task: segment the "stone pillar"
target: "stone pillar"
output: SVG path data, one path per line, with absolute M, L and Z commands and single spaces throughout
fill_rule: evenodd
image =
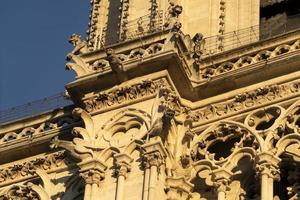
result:
M 182 177 L 175 178 L 171 177 L 167 177 L 166 181 L 167 189 L 167 196 L 168 194 L 167 200 L 187 200 L 189 199 L 194 186 L 194 185 L 189 182 Z
M 273 200 L 274 196 L 273 186 L 274 182 L 274 179 L 278 181 L 280 177 L 280 173 L 279 164 L 281 160 L 273 155 L 269 153 L 266 152 L 264 153 L 259 154 L 256 160 L 256 167 L 259 178 L 260 176 L 261 186 L 261 200 Z
M 225 200 L 226 198 L 226 191 L 227 191 L 229 187 L 228 186 L 232 176 L 232 172 L 229 171 L 225 169 L 217 169 L 212 172 L 212 180 L 214 181 L 214 185 L 217 191 L 218 200 Z
M 117 154 L 114 156 L 116 164 L 117 181 L 116 196 L 116 200 L 123 200 L 124 196 L 124 188 L 125 180 L 127 176 L 128 172 L 132 171 L 131 170 L 130 163 L 134 160 L 129 155 L 122 153 L 118 154 Z
M 96 160 L 91 160 L 89 161 L 84 163 L 80 163 L 79 165 L 81 169 L 80 170 L 80 175 L 83 179 L 85 183 L 85 187 L 84 200 L 100 200 L 100 193 L 99 195 L 100 189 L 100 185 L 102 181 L 103 181 L 105 176 L 104 173 L 107 167 L 100 161 Z
M 148 196 L 143 195 L 143 200 L 157 200 L 156 195 L 157 191 L 156 190 L 157 186 L 158 172 L 160 167 L 164 162 L 165 158 L 167 155 L 166 151 L 159 137 L 155 140 L 153 140 L 146 144 L 142 146 L 144 151 L 145 167 L 144 191 L 144 192 L 147 191 L 148 192 Z
M 224 182 L 220 182 L 216 184 L 218 185 L 217 188 L 218 200 L 225 200 L 226 198 L 226 188 L 229 186 L 225 185 L 228 183 Z

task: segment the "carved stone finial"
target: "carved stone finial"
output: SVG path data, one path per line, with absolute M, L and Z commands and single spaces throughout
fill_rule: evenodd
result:
M 84 53 L 87 53 L 88 52 L 88 48 L 87 43 L 86 41 L 81 39 L 81 36 L 76 34 L 72 34 L 69 40 L 69 44 L 70 42 L 74 47 L 74 48 L 71 52 L 70 54 L 77 55 Z

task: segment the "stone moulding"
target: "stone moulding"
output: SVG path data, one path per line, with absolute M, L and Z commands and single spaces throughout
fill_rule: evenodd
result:
M 66 155 L 65 151 L 59 151 L 54 153 L 46 155 L 41 156 L 41 155 L 34 157 L 36 158 L 31 158 L 23 162 L 11 164 L 4 166 L 1 167 L 0 172 L 0 187 L 4 187 L 4 186 L 19 182 L 20 182 L 33 178 L 37 176 L 36 171 L 37 170 L 39 169 L 47 171 L 48 173 L 61 171 L 69 167 L 73 164 L 69 161 Z

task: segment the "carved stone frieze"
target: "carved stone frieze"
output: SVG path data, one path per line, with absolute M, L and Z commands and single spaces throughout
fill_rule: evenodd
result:
M 129 102 L 137 99 L 149 97 L 154 96 L 159 89 L 160 88 L 167 86 L 167 83 L 165 79 L 159 79 L 154 81 L 150 80 L 146 80 L 136 84 L 129 86 L 120 87 L 110 90 L 112 91 L 106 92 L 101 92 L 94 96 L 90 98 L 86 99 L 84 99 L 85 109 L 89 112 L 99 111 L 109 107 L 114 107 L 120 105 L 124 105 Z

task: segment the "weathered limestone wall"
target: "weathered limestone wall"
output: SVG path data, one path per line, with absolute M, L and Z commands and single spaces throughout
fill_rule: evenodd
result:
M 218 35 L 220 34 L 220 29 L 224 26 L 224 33 L 230 32 L 249 27 L 259 25 L 259 0 L 196 0 L 183 0 L 179 3 L 183 6 L 183 13 L 180 20 L 183 25 L 182 30 L 186 33 L 192 36 L 196 33 L 200 32 L 206 37 Z

